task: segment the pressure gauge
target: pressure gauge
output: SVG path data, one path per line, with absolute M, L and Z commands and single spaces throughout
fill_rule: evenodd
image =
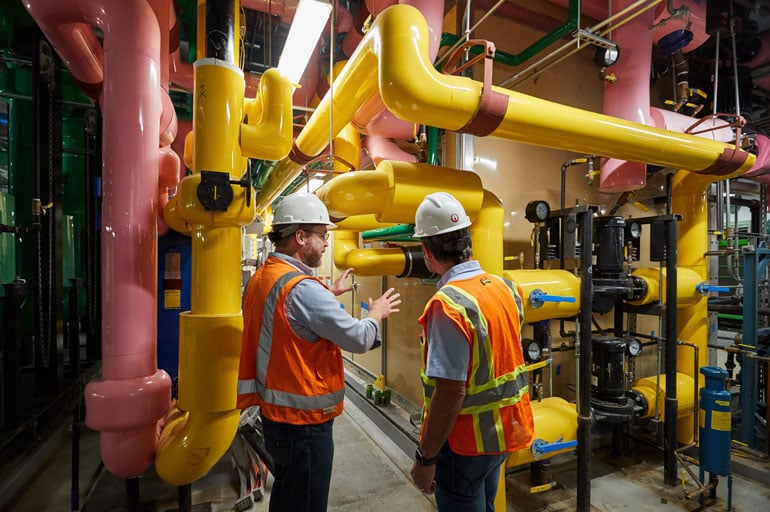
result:
M 627 341 L 627 351 L 630 356 L 635 357 L 641 354 L 642 350 L 642 345 L 639 339 L 635 338 L 629 338 Z
M 531 201 L 526 205 L 525 212 L 525 217 L 529 222 L 536 223 L 544 222 L 548 217 L 550 213 L 550 207 L 546 201 L 540 200 L 534 200 L 536 201 Z
M 539 361 L 542 356 L 542 349 L 540 345 L 536 341 L 532 340 L 526 346 L 526 355 L 530 362 L 534 362 Z
M 626 234 L 629 239 L 639 239 L 641 235 L 641 226 L 638 222 L 630 221 L 626 226 Z
M 595 52 L 594 61 L 595 64 L 600 67 L 607 67 L 611 66 L 616 63 L 619 57 L 619 53 L 620 51 L 618 46 L 614 46 L 609 48 L 601 47 L 597 47 Z

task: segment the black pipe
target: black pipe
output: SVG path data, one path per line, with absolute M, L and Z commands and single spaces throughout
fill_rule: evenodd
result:
M 678 258 L 677 237 L 677 219 L 670 219 L 665 225 L 667 253 L 666 258 L 666 270 L 667 274 L 666 285 L 665 349 L 666 395 L 664 409 L 665 418 L 664 433 L 664 482 L 668 485 L 672 486 L 677 484 L 677 464 L 674 450 L 677 446 L 677 427 L 678 407 L 676 383 L 677 377 L 677 262 Z M 699 379 L 696 374 L 693 379 Z
M 71 495 L 70 499 L 71 507 L 71 511 L 76 511 L 80 510 L 79 503 L 79 453 L 81 425 L 80 420 L 80 401 L 74 408 L 72 415 L 72 428 L 71 451 Z
M 178 487 L 178 512 L 192 512 L 192 488 L 191 484 L 187 484 Z
M 78 379 L 80 372 L 80 340 L 79 335 L 80 331 L 79 298 L 79 291 L 81 287 L 81 278 L 70 278 L 71 284 L 68 292 L 69 300 L 69 313 L 68 318 L 65 324 L 64 339 L 69 348 L 69 378 L 74 380 Z
M 206 4 L 205 25 L 205 57 L 214 58 L 233 64 L 238 64 L 235 60 L 235 43 L 238 39 L 235 29 L 235 3 L 231 0 L 208 0 Z
M 11 283 L 4 283 L 5 295 L 2 299 L 2 355 L 3 383 L 2 394 L 3 420 L 0 424 L 0 430 L 7 431 L 19 426 L 20 412 L 21 370 L 20 359 L 19 312 L 22 300 L 26 293 L 26 283 L 22 280 L 17 280 Z
M 586 212 L 581 215 L 581 242 L 582 246 L 581 261 L 581 272 L 580 351 L 578 380 L 580 384 L 577 436 L 578 440 L 577 455 L 578 474 L 577 485 L 577 511 L 582 512 L 588 512 L 591 508 L 591 474 L 590 459 L 591 437 L 591 405 L 590 401 L 591 387 L 591 331 L 593 288 L 592 274 L 593 218 L 593 212 L 590 207 Z

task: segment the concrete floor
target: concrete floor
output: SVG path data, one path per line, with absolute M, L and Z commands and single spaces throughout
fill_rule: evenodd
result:
M 409 476 L 412 460 L 403 448 L 389 438 L 367 414 L 367 410 L 346 399 L 345 413 L 335 421 L 335 460 L 329 511 L 436 511 L 433 498 L 422 494 L 412 484 Z M 704 506 L 687 498 L 681 485 L 670 487 L 663 484 L 663 464 L 660 452 L 641 444 L 632 445 L 633 456 L 612 460 L 607 448 L 599 448 L 592 453 L 591 510 L 601 512 L 630 511 L 726 511 L 727 479 L 720 476 L 716 501 L 706 499 Z M 150 469 L 139 480 L 139 503 L 131 507 L 126 500 L 125 482 L 101 469 L 98 450 L 98 434 L 87 430 L 81 438 L 80 486 L 79 510 L 93 512 L 150 511 L 172 511 L 178 508 L 177 488 L 164 484 Z M 534 494 L 530 492 L 529 470 L 510 471 L 506 480 L 507 511 L 574 511 L 576 506 L 576 457 L 571 453 L 554 459 L 551 470 L 554 489 Z M 16 497 L 5 510 L 25 512 L 70 510 L 71 450 L 67 429 L 63 429 L 59 448 L 41 471 Z M 770 499 L 770 479 L 767 461 L 754 461 L 733 457 L 733 510 L 743 512 L 766 510 Z M 238 478 L 229 461 L 224 458 L 205 477 L 193 484 L 192 502 L 196 511 L 231 511 L 238 497 Z M 266 487 L 267 497 L 244 510 L 267 511 L 271 480 L 269 476 Z M 688 480 L 687 490 L 696 487 Z

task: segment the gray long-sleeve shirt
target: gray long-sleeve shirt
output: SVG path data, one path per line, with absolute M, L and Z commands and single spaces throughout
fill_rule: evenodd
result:
M 291 326 L 299 336 L 310 342 L 315 342 L 322 338 L 331 341 L 344 350 L 355 353 L 363 353 L 381 345 L 378 322 L 368 317 L 360 320 L 353 317 L 344 310 L 331 292 L 316 280 L 304 279 L 294 286 L 287 296 L 286 305 L 286 313 Z M 285 261 L 307 275 L 314 275 L 313 269 L 293 257 L 280 253 L 271 253 L 270 255 Z

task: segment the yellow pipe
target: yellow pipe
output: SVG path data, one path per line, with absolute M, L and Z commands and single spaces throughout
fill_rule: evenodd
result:
M 522 286 L 523 291 L 524 313 L 524 322 L 529 323 L 550 319 L 574 317 L 578 314 L 580 307 L 580 280 L 572 272 L 561 270 L 521 269 L 523 270 L 506 270 L 502 274 Z M 574 297 L 576 302 L 544 302 L 538 307 L 528 299 L 534 290 L 539 290 L 551 296 L 566 297 Z
M 564 442 L 577 440 L 577 411 L 575 405 L 559 397 L 548 397 L 540 401 L 534 400 L 531 403 L 534 420 L 534 438 L 550 443 L 560 440 Z M 506 467 L 508 468 L 533 462 L 536 460 L 529 447 L 512 453 L 506 460 Z M 561 453 L 572 451 L 576 448 L 567 448 L 549 453 L 545 459 Z
M 647 290 L 643 297 L 635 301 L 628 301 L 629 304 L 636 305 L 644 305 L 659 302 L 662 304 L 666 304 L 666 268 L 661 269 L 646 267 L 632 272 L 633 275 L 643 280 L 646 284 Z M 704 282 L 699 274 L 692 269 L 688 268 L 677 268 L 677 308 L 681 309 L 689 307 L 698 303 L 704 297 L 697 290 L 697 286 Z
M 236 405 L 237 376 L 243 325 L 240 296 L 241 227 L 253 221 L 255 214 L 255 201 L 246 204 L 246 189 L 232 186 L 233 200 L 225 211 L 206 210 L 197 197 L 202 171 L 225 172 L 231 180 L 240 179 L 244 169 L 245 156 L 280 158 L 288 154 L 291 125 L 291 85 L 277 72 L 267 72 L 262 78 L 256 103 L 250 107 L 254 114 L 247 125 L 242 124 L 245 109 L 243 103 L 244 80 L 242 71 L 233 65 L 214 59 L 200 59 L 194 65 L 196 90 L 205 90 L 206 94 L 194 94 L 192 174 L 181 180 L 178 194 L 171 200 L 164 214 L 171 227 L 183 229 L 192 234 L 191 310 L 180 315 L 178 403 L 168 414 L 168 421 L 162 432 L 155 464 L 158 475 L 173 486 L 190 484 L 207 473 L 228 449 L 237 429 L 240 415 Z
M 339 269 L 353 268 L 356 275 L 365 276 L 399 275 L 404 272 L 406 261 L 404 253 L 400 248 L 366 249 L 360 249 L 358 243 L 359 235 L 358 231 L 335 230 L 334 251 L 334 263 Z
M 503 241 L 500 235 L 503 229 L 504 219 L 504 210 L 501 202 L 494 194 L 483 188 L 483 197 L 481 207 L 470 228 L 473 256 L 485 271 L 497 275 L 503 275 Z
M 393 5 L 379 15 L 336 80 L 332 91 L 326 94 L 296 141 L 297 147 L 306 155 L 316 155 L 324 149 L 330 129 L 333 135 L 349 122 L 358 109 L 379 90 L 384 103 L 392 113 L 403 120 L 457 131 L 462 129 L 476 114 L 480 103 L 482 84 L 467 77 L 441 74 L 434 69 L 428 57 L 428 26 L 418 10 L 408 5 Z M 701 172 L 707 171 L 725 153 L 733 150 L 734 146 L 709 139 L 656 128 L 614 117 L 562 105 L 494 86 L 492 91 L 507 97 L 507 109 L 500 124 L 489 135 L 536 145 L 583 153 L 593 153 L 615 158 Z M 302 164 L 284 158 L 272 173 L 258 199 L 258 209 L 271 203 L 300 172 Z M 747 158 L 739 168 L 741 174 L 751 168 L 755 160 L 754 155 L 746 154 Z M 333 106 L 334 115 L 330 124 L 330 113 Z
M 359 232 L 374 229 L 398 225 L 395 223 L 381 223 L 377 221 L 374 214 L 366 214 L 364 215 L 354 215 L 347 217 L 342 220 L 335 222 L 339 229 L 355 231 Z
M 676 377 L 677 417 L 677 441 L 686 445 L 693 441 L 692 416 L 697 412 L 695 407 L 697 398 L 694 394 L 694 381 L 690 375 L 677 372 Z M 647 410 L 643 412 L 641 418 L 650 418 L 654 416 L 656 409 L 656 395 L 657 397 L 657 410 L 661 420 L 665 422 L 665 405 L 666 387 L 665 378 L 660 378 L 660 394 L 656 393 L 657 377 L 651 376 L 636 380 L 630 388 L 643 395 L 647 403 Z M 690 365 L 694 364 L 691 356 Z
M 348 173 L 335 177 L 320 188 L 316 193 L 326 205 L 333 217 L 346 217 L 354 215 L 374 214 L 378 222 L 407 223 L 414 224 L 414 216 L 417 208 L 427 194 L 438 189 L 452 194 L 462 204 L 471 219 L 476 219 L 484 201 L 480 176 L 474 173 L 420 163 L 414 163 L 383 160 L 375 170 Z
M 272 160 L 282 159 L 290 152 L 293 141 L 292 110 L 292 87 L 288 79 L 280 74 L 277 68 L 271 68 L 264 72 L 260 78 L 256 98 L 252 100 L 245 100 L 244 111 L 248 122 L 240 125 L 241 147 L 244 157 Z

